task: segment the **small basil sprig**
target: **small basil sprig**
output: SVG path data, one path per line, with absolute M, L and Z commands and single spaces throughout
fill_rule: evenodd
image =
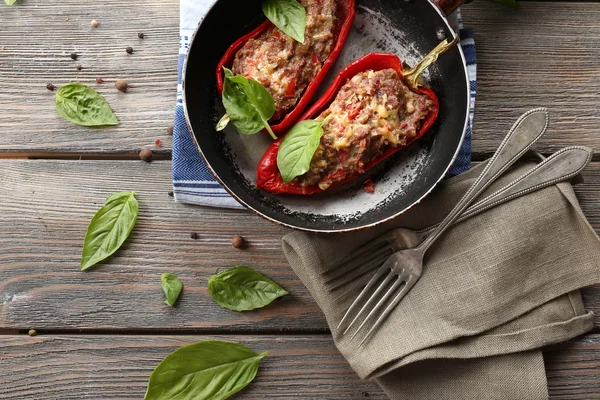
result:
M 216 303 L 225 308 L 236 311 L 247 311 L 263 307 L 269 304 L 277 298 L 288 294 L 289 293 L 274 282 L 263 275 L 248 267 L 242 266 L 236 266 L 212 276 L 209 278 L 208 285 L 209 294 Z
M 17 0 L 4 0 L 7 5 L 9 5 L 9 6 L 14 4 Z
M 217 125 L 217 131 L 224 129 L 230 119 L 239 132 L 245 134 L 253 134 L 259 132 L 265 127 L 273 139 L 277 138 L 269 125 L 268 121 L 273 115 L 275 111 L 274 101 L 271 95 L 263 85 L 253 79 L 249 79 L 241 75 L 233 75 L 232 71 L 224 67 L 224 73 L 225 77 L 222 95 L 222 100 L 227 113 L 221 119 Z
M 163 273 L 161 276 L 161 285 L 166 297 L 165 304 L 174 307 L 183 288 L 183 284 L 181 280 L 175 275 L 170 273 Z
M 61 87 L 56 94 L 56 99 L 55 104 L 57 112 L 65 119 L 79 125 L 91 127 L 97 126 L 118 125 L 119 121 L 104 98 L 92 88 L 84 84 L 70 83 Z
M 282 31 L 300 43 L 304 43 L 305 39 L 304 35 L 306 26 L 306 10 L 301 4 L 294 0 L 265 0 L 262 4 L 262 9 L 265 16 L 276 26 Z
M 108 197 L 104 205 L 95 215 L 90 222 L 85 236 L 80 267 L 81 271 L 85 270 L 105 259 L 117 251 L 126 240 L 133 228 L 136 222 L 138 214 L 138 203 L 135 197 L 135 192 L 118 192 Z
M 145 400 L 191 399 L 198 400 L 220 400 L 228 398 L 248 385 L 256 376 L 261 359 L 266 356 L 268 352 L 259 354 L 240 344 L 213 340 L 200 342 L 182 347 L 166 357 L 156 368 L 152 373 L 149 380 Z
M 285 183 L 289 183 L 296 177 L 305 173 L 309 170 L 312 158 L 319 145 L 321 137 L 323 134 L 323 126 L 327 120 L 332 116 L 329 116 L 323 120 L 305 120 L 298 123 L 288 132 L 282 141 L 277 154 L 277 166 Z

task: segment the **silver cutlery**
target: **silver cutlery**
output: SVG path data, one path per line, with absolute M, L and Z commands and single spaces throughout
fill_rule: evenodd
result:
M 578 175 L 590 162 L 593 152 L 591 148 L 580 146 L 571 146 L 558 151 L 516 179 L 466 209 L 453 224 L 461 222 L 493 207 L 524 195 L 572 178 Z M 337 290 L 356 280 L 361 278 L 381 265 L 395 252 L 419 245 L 437 226 L 437 224 L 418 231 L 405 228 L 396 228 L 369 242 L 352 252 L 332 268 L 324 272 L 325 283 L 331 286 L 330 290 Z
M 339 330 L 357 309 L 359 310 L 342 334 L 346 334 L 364 313 L 368 312 L 350 339 L 355 337 L 367 323 L 375 315 L 385 306 L 375 322 L 359 344 L 360 347 L 380 325 L 389 314 L 414 285 L 422 274 L 424 255 L 430 247 L 475 199 L 507 169 L 523 155 L 544 133 L 548 124 L 548 117 L 547 110 L 543 108 L 538 108 L 523 114 L 512 127 L 494 155 L 470 188 L 445 218 L 424 241 L 415 247 L 402 250 L 391 255 L 377 271 L 350 307 L 338 325 Z M 364 300 L 366 300 L 362 308 L 358 309 Z

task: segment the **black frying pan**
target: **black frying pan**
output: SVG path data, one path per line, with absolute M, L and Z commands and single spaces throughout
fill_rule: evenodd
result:
M 440 108 L 438 120 L 422 138 L 368 172 L 376 186 L 376 193 L 366 193 L 361 185 L 364 179 L 349 183 L 333 190 L 310 196 L 278 196 L 258 190 L 254 184 L 256 165 L 271 139 L 263 133 L 249 136 L 239 135 L 230 125 L 224 133 L 215 131 L 215 125 L 224 112 L 217 90 L 214 74 L 217 63 L 230 44 L 259 25 L 265 18 L 261 10 L 261 1 L 218 0 L 200 23 L 190 46 L 184 69 L 183 91 L 184 105 L 189 126 L 199 149 L 209 168 L 221 183 L 239 202 L 267 219 L 294 228 L 316 232 L 338 232 L 355 230 L 375 225 L 399 215 L 418 202 L 432 190 L 449 169 L 460 148 L 466 130 L 469 108 L 469 83 L 462 49 L 458 45 L 442 55 L 436 63 L 426 71 L 423 77 L 439 98 Z M 451 38 L 455 36 L 441 10 L 426 0 L 357 0 L 355 19 L 343 51 L 323 85 L 325 88 L 338 71 L 351 61 L 371 51 L 382 51 L 395 53 L 411 66 L 437 45 L 442 35 Z M 451 10 L 462 1 L 444 0 L 441 9 Z

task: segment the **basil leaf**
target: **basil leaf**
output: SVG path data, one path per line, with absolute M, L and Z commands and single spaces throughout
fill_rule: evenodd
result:
M 323 131 L 322 127 L 326 120 L 305 120 L 298 123 L 287 133 L 282 142 L 278 151 L 277 158 L 277 166 L 285 183 L 289 183 L 296 177 L 305 173 L 309 170 L 312 158 L 319 145 Z
M 183 288 L 183 284 L 181 280 L 175 275 L 170 273 L 163 273 L 161 276 L 161 285 L 166 297 L 165 304 L 174 307 Z
M 264 14 L 272 23 L 289 36 L 302 44 L 305 40 L 304 36 L 306 25 L 306 10 L 301 4 L 294 0 L 265 0 L 262 4 L 262 9 Z
M 55 104 L 58 114 L 67 120 L 76 124 L 90 127 L 97 126 L 118 125 L 119 121 L 104 98 L 92 88 L 83 84 L 71 83 L 61 87 L 57 92 Z
M 17 0 L 4 0 L 7 5 L 9 5 L 9 6 L 14 4 Z
M 134 196 L 136 192 L 119 192 L 108 197 L 104 205 L 95 215 L 92 219 L 87 229 L 83 246 L 80 270 L 83 271 L 105 259 L 117 251 L 127 238 L 135 225 L 138 213 L 138 203 Z
M 272 97 L 265 87 L 255 80 L 247 78 L 241 75 L 234 76 L 231 70 L 224 68 L 225 74 L 224 88 L 222 94 L 222 100 L 229 118 L 239 132 L 245 134 L 254 134 L 266 127 L 270 134 L 275 140 L 276 138 L 267 121 L 273 116 L 275 110 L 275 105 Z M 222 117 L 218 127 L 221 126 Z
M 268 352 L 259 354 L 240 344 L 220 341 L 205 341 L 182 347 L 166 357 L 151 374 L 144 400 L 155 400 L 170 399 L 185 400 L 189 399 L 200 400 L 220 400 L 225 399 L 240 391 L 255 378 L 260 361 Z
M 216 303 L 225 308 L 236 311 L 246 311 L 264 307 L 277 298 L 289 294 L 284 289 L 268 278 L 248 267 L 242 266 L 237 266 L 224 271 L 210 277 L 208 283 L 208 289 L 212 298 Z

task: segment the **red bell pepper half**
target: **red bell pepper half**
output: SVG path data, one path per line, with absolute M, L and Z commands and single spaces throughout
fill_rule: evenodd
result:
M 300 117 L 298 121 L 315 118 L 330 105 L 343 85 L 356 74 L 369 70 L 376 71 L 391 68 L 396 70 L 405 83 L 402 73 L 402 63 L 396 55 L 384 53 L 370 53 L 346 66 L 337 76 L 333 83 L 321 98 Z M 261 189 L 277 194 L 298 194 L 307 195 L 322 192 L 318 185 L 302 186 L 293 181 L 286 184 L 283 180 L 277 165 L 277 154 L 283 135 L 269 146 L 259 163 L 257 169 L 257 186 Z M 423 121 L 420 129 L 416 136 L 409 141 L 407 145 L 423 136 L 437 118 L 439 109 L 439 100 L 432 90 L 426 87 L 419 87 L 417 90 L 410 88 L 416 93 L 428 96 L 434 102 L 431 111 Z M 378 157 L 366 164 L 364 170 L 368 170 L 406 146 L 400 146 L 389 148 Z M 338 186 L 355 178 L 361 174 L 357 173 L 341 181 L 333 183 L 328 189 Z
M 331 67 L 343 49 L 344 43 L 349 32 L 355 13 L 355 0 L 337 0 L 337 9 L 336 13 L 337 21 L 336 27 L 334 33 L 336 35 L 334 47 L 328 57 L 323 63 L 321 70 L 308 85 L 294 108 L 284 116 L 284 118 L 270 125 L 274 133 L 285 132 L 290 129 L 307 106 Z M 254 30 L 234 42 L 227 50 L 217 65 L 216 72 L 217 88 L 220 95 L 223 89 L 224 79 L 223 67 L 232 68 L 233 62 L 237 53 L 244 45 L 248 40 L 256 38 L 273 26 L 273 25 L 268 19 Z

